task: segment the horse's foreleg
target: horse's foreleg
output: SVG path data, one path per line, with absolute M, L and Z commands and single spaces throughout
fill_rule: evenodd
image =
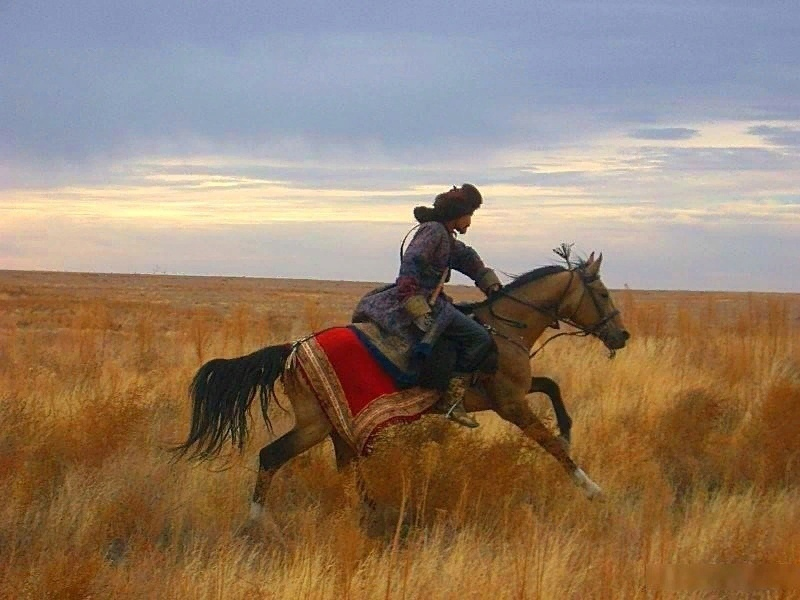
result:
M 532 422 L 522 431 L 528 436 L 532 438 L 543 448 L 559 461 L 575 484 L 582 489 L 589 499 L 594 499 L 602 496 L 602 489 L 570 458 L 561 438 L 554 436 L 535 415 L 532 415 Z
M 526 436 L 532 439 L 556 459 L 568 474 L 575 484 L 579 486 L 590 499 L 598 497 L 602 494 L 601 488 L 588 477 L 585 473 L 571 458 L 561 441 L 549 431 L 533 412 L 525 403 L 523 399 L 516 402 L 505 401 L 496 408 L 496 412 L 503 418 L 519 427 Z
M 547 377 L 532 376 L 531 383 L 528 393 L 543 393 L 549 398 L 555 413 L 560 435 L 559 438 L 565 446 L 565 450 L 569 451 L 569 445 L 571 441 L 571 433 L 572 421 L 565 407 L 559 385 L 553 380 Z

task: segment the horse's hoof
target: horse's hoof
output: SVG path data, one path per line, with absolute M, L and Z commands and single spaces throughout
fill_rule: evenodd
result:
M 245 523 L 238 528 L 235 533 L 236 537 L 244 539 L 253 542 L 260 542 L 264 541 L 264 528 L 260 522 L 249 518 Z
M 600 487 L 595 485 L 595 489 L 589 490 L 585 490 L 586 496 L 590 501 L 601 503 L 605 502 L 607 498 L 605 493 Z
M 572 474 L 573 480 L 584 492 L 588 499 L 602 502 L 604 494 L 602 488 L 589 478 L 582 469 L 578 468 Z
M 111 564 L 116 565 L 120 563 L 125 557 L 127 553 L 127 542 L 120 538 L 115 538 L 109 545 L 104 558 Z
M 255 544 L 259 544 L 265 546 L 278 547 L 284 550 L 288 550 L 289 546 L 286 538 L 276 523 L 269 518 L 265 518 L 259 519 L 249 519 L 241 526 L 236 530 L 236 536 Z

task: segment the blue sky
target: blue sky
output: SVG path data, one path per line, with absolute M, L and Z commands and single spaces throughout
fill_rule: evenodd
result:
M 485 201 L 464 241 L 476 247 L 489 265 L 514 274 L 554 260 L 550 249 L 567 240 L 583 252 L 603 250 L 606 283 L 642 289 L 698 289 L 800 291 L 800 21 L 800 2 L 734 0 L 462 3 L 407 2 L 393 6 L 362 2 L 21 2 L 0 0 L 0 268 L 239 275 L 384 281 L 395 278 L 399 242 L 413 223 L 411 210 L 452 185 L 468 181 L 482 189 Z

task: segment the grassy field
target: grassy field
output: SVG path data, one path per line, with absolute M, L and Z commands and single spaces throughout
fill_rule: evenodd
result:
M 353 479 L 336 471 L 329 442 L 293 461 L 274 479 L 267 506 L 279 529 L 258 543 L 234 535 L 246 516 L 260 448 L 271 436 L 260 424 L 243 456 L 233 453 L 207 464 L 171 463 L 166 447 L 185 438 L 189 416 L 187 384 L 200 364 L 215 356 L 235 356 L 348 320 L 352 306 L 370 284 L 258 279 L 0 272 L 0 598 L 510 598 L 672 598 L 671 589 L 685 590 L 678 597 L 800 598 L 800 295 L 618 291 L 614 296 L 633 338 L 612 361 L 597 340 L 565 338 L 552 342 L 534 361 L 534 371 L 558 380 L 574 421 L 573 456 L 607 494 L 606 502 L 588 502 L 549 457 L 492 414 L 477 415 L 482 428 L 467 432 L 435 416 L 394 431 L 364 465 L 364 478 L 389 515 L 403 514 L 409 527 L 396 527 L 397 519 L 386 518 L 382 527 L 362 528 Z M 275 406 L 276 435 L 291 427 L 291 416 Z M 540 414 L 553 422 L 542 395 L 529 398 Z M 478 298 L 476 290 L 455 287 L 451 294 L 460 299 Z

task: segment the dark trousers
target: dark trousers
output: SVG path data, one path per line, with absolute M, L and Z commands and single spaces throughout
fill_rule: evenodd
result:
M 461 373 L 470 373 L 476 371 L 487 355 L 492 345 L 491 334 L 481 325 L 471 318 L 459 312 L 443 332 L 441 338 L 449 341 L 455 348 L 456 356 L 454 371 Z

